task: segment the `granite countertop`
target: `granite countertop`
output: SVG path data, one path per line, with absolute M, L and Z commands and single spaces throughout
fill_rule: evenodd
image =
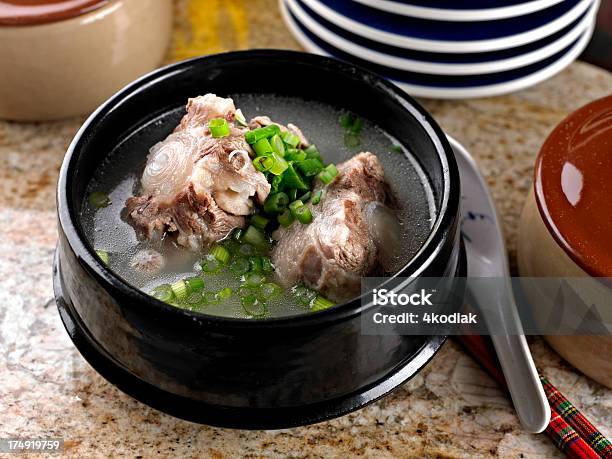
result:
M 379 402 L 341 418 L 311 426 L 278 431 L 239 431 L 197 425 L 164 415 L 124 395 L 95 372 L 76 351 L 63 328 L 53 301 L 51 263 L 57 238 L 54 189 L 63 154 L 83 119 L 73 119 L 58 122 L 21 124 L 0 121 L 0 437 L 63 437 L 67 455 L 77 457 L 137 456 L 284 457 L 344 457 L 359 455 L 378 457 L 554 457 L 559 454 L 545 436 L 523 433 L 508 399 L 498 387 L 454 341 L 449 339 L 434 360 L 416 377 Z M 530 182 L 535 155 L 548 132 L 568 113 L 589 101 L 612 92 L 612 74 L 578 61 L 549 81 L 510 96 L 464 101 L 422 100 L 444 129 L 470 149 L 488 180 L 500 212 L 512 260 L 518 216 Z M 167 60 L 229 49 L 255 47 L 300 48 L 283 27 L 274 0 L 212 0 L 177 1 L 174 44 Z M 574 371 L 540 339 L 530 340 L 537 366 L 608 436 L 612 436 L 612 392 Z

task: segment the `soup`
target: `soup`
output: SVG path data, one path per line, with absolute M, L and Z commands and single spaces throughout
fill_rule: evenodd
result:
M 185 236 L 174 222 L 167 223 L 177 213 L 163 214 L 162 234 L 154 234 L 160 225 L 144 227 L 136 220 L 151 208 L 137 199 L 150 200 L 142 191 L 150 185 L 146 171 L 147 156 L 167 154 L 149 148 L 168 137 L 182 120 L 185 110 L 180 108 L 148 123 L 125 139 L 106 158 L 89 183 L 81 214 L 81 223 L 89 242 L 113 271 L 131 285 L 159 298 L 171 291 L 168 302 L 177 306 L 208 314 L 242 318 L 278 317 L 321 310 L 356 294 L 346 286 L 353 286 L 360 275 L 383 275 L 395 272 L 413 257 L 428 237 L 436 214 L 432 189 L 425 174 L 414 157 L 379 127 L 364 119 L 323 103 L 281 96 L 236 94 L 230 96 L 247 120 L 267 115 L 274 123 L 261 119 L 258 124 L 243 129 L 230 119 L 229 125 L 251 132 L 281 125 L 284 131 L 271 129 L 267 141 L 282 139 L 286 163 L 295 165 L 304 184 L 303 189 L 274 189 L 274 177 L 286 164 L 265 160 L 275 155 L 258 154 L 255 143 L 251 144 L 250 155 L 263 175 L 254 182 L 253 189 L 269 187 L 265 200 L 259 203 L 257 192 L 250 193 L 248 201 L 240 201 L 239 193 L 215 190 L 211 194 L 223 209 L 238 209 L 227 213 L 227 228 L 244 220 L 242 231 L 230 230 L 211 242 L 202 234 Z M 320 252 L 309 256 L 310 242 L 330 230 L 346 230 L 340 217 L 349 219 L 354 210 L 358 218 L 376 222 L 369 225 L 364 246 L 376 247 L 376 261 L 369 256 L 367 269 L 358 266 L 350 272 L 320 267 Z M 302 209 L 289 209 L 289 202 L 277 209 L 270 208 L 273 195 L 286 194 L 291 204 L 301 203 Z M 384 183 L 362 187 L 378 168 L 384 172 Z M 304 162 L 314 150 L 305 146 L 299 138 L 302 133 L 310 146 L 315 145 L 321 161 Z M 165 192 L 168 182 L 154 183 L 158 201 Z M 179 302 L 169 285 L 188 291 Z M 227 123 L 218 116 L 220 139 Z M 263 234 L 266 241 L 261 248 L 253 238 Z M 352 181 L 349 174 L 356 170 L 366 174 Z M 207 131 L 213 136 L 215 128 L 208 119 Z M 381 194 L 385 196 L 383 205 L 375 205 Z M 292 265 L 293 258 L 300 259 L 299 269 Z M 343 205 L 331 206 L 331 199 L 336 199 Z M 299 130 L 284 129 L 294 123 Z M 362 202 L 364 207 L 356 210 L 354 205 Z M 317 168 L 310 170 L 306 166 L 313 163 Z M 220 179 L 212 173 L 212 182 Z

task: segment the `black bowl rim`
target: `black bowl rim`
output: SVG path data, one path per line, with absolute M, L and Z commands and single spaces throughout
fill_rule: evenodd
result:
M 266 328 L 280 325 L 291 326 L 304 326 L 343 320 L 359 314 L 373 306 L 372 301 L 365 302 L 362 295 L 336 306 L 315 314 L 307 313 L 258 320 L 217 316 L 174 307 L 154 298 L 129 284 L 101 262 L 75 222 L 78 216 L 74 215 L 73 203 L 69 199 L 68 187 L 72 185 L 75 170 L 76 152 L 82 140 L 101 118 L 113 111 L 114 107 L 132 95 L 203 62 L 207 64 L 248 58 L 253 60 L 266 59 L 285 60 L 290 65 L 293 61 L 326 69 L 331 68 L 347 76 L 359 75 L 373 87 L 402 106 L 421 126 L 428 134 L 436 149 L 442 164 L 444 188 L 441 205 L 429 235 L 417 253 L 396 273 L 388 278 L 404 277 L 411 279 L 419 276 L 441 251 L 448 236 L 447 228 L 451 226 L 459 211 L 460 191 L 459 174 L 453 151 L 444 133 L 427 111 L 400 88 L 367 69 L 336 59 L 298 51 L 271 49 L 254 49 L 242 51 L 234 51 L 193 58 L 170 64 L 155 70 L 135 80 L 109 98 L 90 115 L 76 133 L 67 150 L 60 171 L 56 195 L 59 226 L 76 256 L 85 267 L 107 291 L 118 290 L 133 301 L 129 306 L 155 307 L 158 313 L 210 325 L 256 328 Z M 403 287 L 409 279 L 397 287 Z

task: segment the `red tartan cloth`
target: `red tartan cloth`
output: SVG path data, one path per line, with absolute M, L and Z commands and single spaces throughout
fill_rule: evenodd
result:
M 558 448 L 570 458 L 581 459 L 599 459 L 600 457 L 573 428 L 569 426 L 562 416 L 551 407 L 551 420 L 545 432 L 553 441 Z
M 545 378 L 541 376 L 541 380 L 551 408 L 551 420 L 545 432 L 562 452 L 570 458 L 612 459 L 612 443 L 591 423 Z M 456 337 L 485 369 L 502 387 L 506 388 L 505 379 L 489 337 L 474 335 L 464 335 Z

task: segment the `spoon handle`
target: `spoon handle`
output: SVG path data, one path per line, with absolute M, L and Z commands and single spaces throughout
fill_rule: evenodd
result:
M 517 311 L 513 294 L 509 285 L 504 289 L 500 289 L 491 283 L 491 287 L 474 289 L 470 292 L 477 305 L 489 305 L 494 309 L 484 316 L 490 320 L 495 320 L 495 324 L 487 324 L 489 329 L 494 331 L 491 335 L 491 339 L 500 363 L 517 414 L 525 430 L 532 433 L 538 433 L 545 430 L 550 420 L 551 411 L 523 331 Z

